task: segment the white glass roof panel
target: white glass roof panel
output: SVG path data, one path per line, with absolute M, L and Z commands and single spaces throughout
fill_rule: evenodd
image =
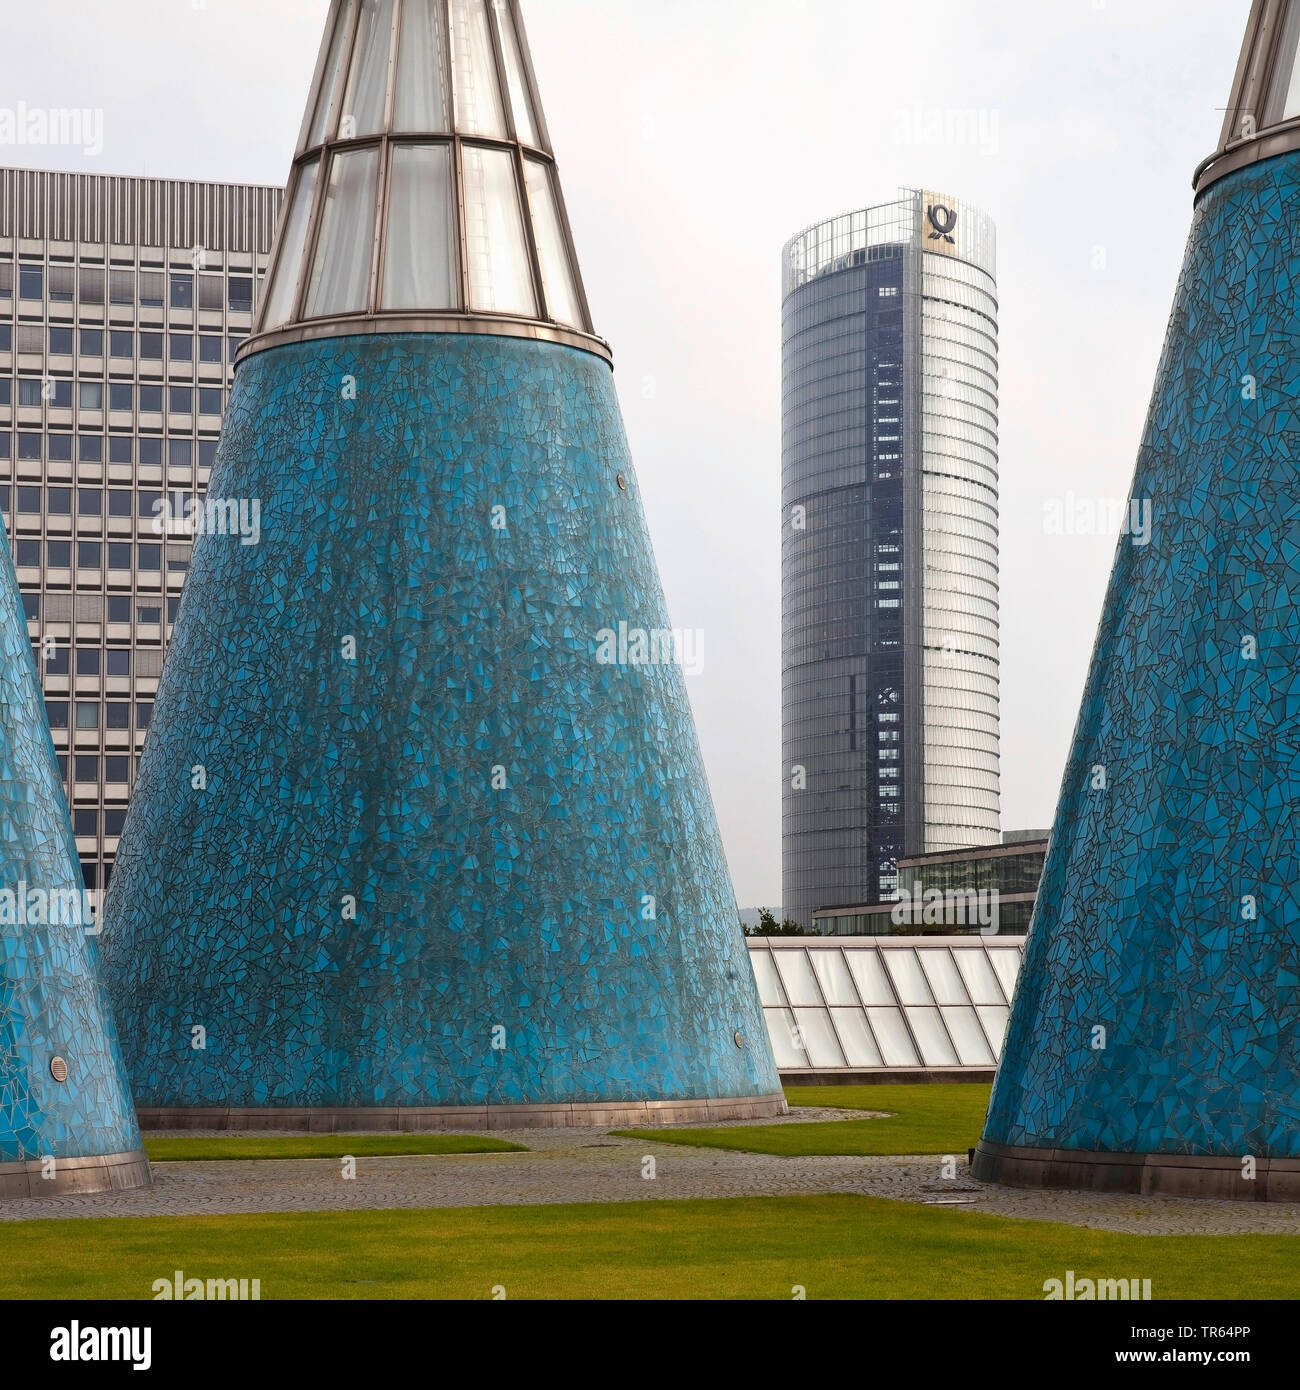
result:
M 984 949 L 958 948 L 952 952 L 971 1001 L 976 1004 L 1003 1004 L 1004 998 L 998 980 Z
M 340 138 L 349 139 L 378 133 L 385 129 L 389 74 L 396 6 L 394 0 L 362 0 L 350 71 L 337 131 Z
M 450 0 L 450 27 L 457 129 L 463 133 L 503 139 L 507 137 L 504 110 L 485 0 Z
M 829 949 L 815 949 L 808 952 L 825 1000 L 829 1005 L 857 1005 L 859 1001 L 841 951 Z
M 337 110 L 342 98 L 342 85 L 347 69 L 352 20 L 351 5 L 344 5 L 337 8 L 323 77 L 307 139 L 307 147 L 315 147 L 337 129 Z
M 996 1059 L 989 1046 L 973 1007 L 945 1006 L 940 1011 L 956 1049 L 961 1066 L 993 1066 Z
M 859 949 L 845 948 L 844 953 L 862 1001 L 868 1005 L 895 1005 L 897 1001 L 884 970 L 878 950 L 873 947 Z
M 771 952 L 767 950 L 752 950 L 749 955 L 754 971 L 761 1003 L 765 1006 L 780 1007 L 784 1002 Z
M 937 1003 L 953 1005 L 970 1003 L 969 998 L 951 954 L 946 948 L 918 950 L 918 956 Z
M 493 0 L 493 8 L 497 23 L 503 64 L 517 139 L 528 145 L 540 146 L 541 141 L 529 91 L 522 49 L 510 8 L 500 0 Z
M 976 1011 L 993 1048 L 996 1056 L 1000 1057 L 1010 1013 L 1009 1008 L 1004 1006 L 979 1005 Z
M 842 1008 L 831 1009 L 831 1016 L 840 1037 L 849 1067 L 882 1067 L 883 1062 L 875 1041 L 866 1024 L 865 1012 L 860 1008 Z
M 773 953 L 790 1003 L 796 1006 L 816 1006 L 823 1002 L 815 980 L 806 949 L 783 949 Z
M 401 132 L 431 133 L 450 130 L 450 62 L 440 0 L 403 0 L 397 81 L 393 120 L 394 130 Z
M 304 315 L 309 318 L 362 311 L 366 308 L 373 251 L 379 148 L 365 147 L 337 152 L 331 160 L 325 205 Z
M 800 1044 L 793 1013 L 789 1009 L 765 1008 L 764 1014 L 775 1060 L 779 1069 L 790 1069 L 807 1068 L 809 1064 L 806 1052 Z
M 513 157 L 508 150 L 468 145 L 463 151 L 466 250 L 470 285 L 470 307 L 475 310 L 535 317 L 537 308 L 526 246 Z
M 899 995 L 900 1001 L 905 1005 L 927 1005 L 934 1002 L 913 948 L 889 948 L 881 952 Z
M 529 158 L 525 160 L 525 179 L 548 317 L 556 322 L 575 327 L 581 326 L 582 316 L 576 282 L 569 259 L 566 237 L 555 192 L 553 170 L 541 161 Z
M 266 293 L 263 321 L 267 328 L 278 327 L 291 319 L 309 228 L 320 159 L 314 159 L 300 167 L 291 205 L 283 215 L 281 234 L 281 248 L 278 254 L 273 280 Z
M 997 975 L 1008 1003 L 1013 999 L 1015 986 L 1021 963 L 1021 950 L 1017 947 L 997 947 L 989 946 L 988 951 L 989 959 Z
M 878 1043 L 885 1066 L 892 1067 L 914 1067 L 919 1065 L 919 1060 L 899 1008 L 869 1008 L 867 1012 L 868 1020 Z
M 388 199 L 388 228 L 381 307 L 397 311 L 430 308 L 455 308 L 460 298 L 458 239 L 452 209 L 452 153 L 449 145 L 400 145 L 393 148 Z
M 836 1039 L 827 1010 L 823 1008 L 795 1008 L 796 1021 L 801 1031 L 810 1065 L 815 1067 L 840 1068 L 846 1065 L 843 1053 Z
M 958 1064 L 958 1058 L 943 1024 L 938 1007 L 912 1007 L 905 1010 L 908 1022 L 920 1048 L 924 1064 L 929 1067 L 950 1067 Z

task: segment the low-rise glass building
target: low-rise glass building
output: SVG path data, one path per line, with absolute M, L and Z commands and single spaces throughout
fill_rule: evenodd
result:
M 815 934 L 837 936 L 970 933 L 1023 935 L 1029 927 L 1048 845 L 1047 831 L 1008 832 L 1002 845 L 913 856 L 899 860 L 899 890 L 897 899 L 868 905 L 831 906 L 814 912 L 813 926 Z

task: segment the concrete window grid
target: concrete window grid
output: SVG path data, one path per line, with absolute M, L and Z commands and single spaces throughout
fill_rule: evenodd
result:
M 17 568 L 20 589 L 40 603 L 40 614 L 28 622 L 47 701 L 69 703 L 68 727 L 52 731 L 72 809 L 96 813 L 97 833 L 76 838 L 87 877 L 102 889 L 118 840 L 105 832 L 105 813 L 125 808 L 128 786 L 103 780 L 104 756 L 128 756 L 133 777 L 174 614 L 188 564 L 189 537 L 155 535 L 152 515 L 140 516 L 140 494 L 175 493 L 203 497 L 220 428 L 220 413 L 198 410 L 214 389 L 224 406 L 238 343 L 251 332 L 253 305 L 238 282 L 261 284 L 270 248 L 239 252 L 205 249 L 199 261 L 192 249 L 65 242 L 0 235 L 0 324 L 12 328 L 11 351 L 0 351 L 0 380 L 13 384 L 0 401 L 0 472 L 8 536 L 40 543 L 42 564 Z M 38 645 L 51 637 L 63 648 L 131 651 L 130 676 L 85 676 L 49 674 Z M 131 463 L 111 461 L 110 446 L 84 450 L 77 441 L 81 438 L 130 441 Z M 99 729 L 76 730 L 75 706 L 79 701 L 100 703 Z M 104 706 L 111 701 L 131 704 L 130 728 L 108 730 Z M 98 754 L 102 776 L 94 783 L 75 779 L 76 755 Z M 17 383 L 21 378 L 41 381 L 45 399 L 37 406 L 20 406 Z M 18 487 L 41 489 L 42 510 L 19 512 L 16 505 Z M 108 491 L 132 494 L 131 517 L 109 516 Z M 51 488 L 71 488 L 74 503 L 66 514 L 45 506 Z M 23 269 L 40 270 L 41 299 L 21 297 Z M 41 436 L 40 458 L 19 459 L 18 434 Z M 108 622 L 107 599 L 128 599 L 131 622 Z M 68 542 L 70 565 L 53 569 L 49 563 L 49 542 Z M 162 360 L 141 357 L 142 334 L 162 335 Z M 158 546 L 158 570 L 142 571 L 137 564 L 140 545 Z M 109 544 L 131 546 L 130 566 L 109 568 Z M 159 387 L 162 411 L 142 411 L 141 386 Z M 101 545 L 99 567 L 80 564 L 79 541 Z M 189 440 L 189 463 L 170 461 L 169 440 Z M 79 488 L 101 491 L 99 514 L 80 506 Z M 172 411 L 172 386 L 192 393 L 190 412 Z M 111 387 L 129 386 L 131 409 L 112 409 Z M 157 441 L 160 462 L 141 462 L 143 441 Z M 159 623 L 138 622 L 139 611 L 158 608 Z

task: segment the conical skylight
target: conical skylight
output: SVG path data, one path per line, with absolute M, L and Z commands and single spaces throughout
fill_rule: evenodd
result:
M 511 320 L 589 336 L 592 330 L 516 0 L 334 0 L 259 316 L 259 335 L 313 324 L 318 331 L 337 319 L 339 333 L 364 331 L 393 316 L 419 316 L 436 332 L 449 317 L 481 319 L 506 331 Z
M 1230 97 L 1218 150 L 1196 170 L 1198 189 L 1244 166 L 1300 147 L 1300 0 L 1254 0 Z

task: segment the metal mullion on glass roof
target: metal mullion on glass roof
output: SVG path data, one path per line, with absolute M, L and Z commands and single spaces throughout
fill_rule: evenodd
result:
M 371 266 L 366 313 L 372 315 L 380 310 L 380 272 L 387 241 L 389 214 L 388 202 L 390 170 L 393 146 L 391 139 L 386 134 L 381 140 L 376 185 L 377 192 L 375 229 L 372 244 Z
M 777 953 L 773 948 L 769 939 L 762 948 L 767 951 L 772 968 L 772 974 L 776 981 L 779 997 L 784 1002 L 772 1007 L 780 1008 L 798 1027 L 798 1019 L 783 977 L 776 960 Z M 803 1053 L 805 1063 L 811 1066 L 811 1061 L 806 1046 L 796 1046 L 795 1050 Z M 764 1009 L 764 1021 L 766 1026 L 766 1009 Z
M 550 312 L 537 242 L 531 199 L 527 183 L 522 147 L 516 144 L 511 152 L 522 215 L 523 233 L 535 289 L 535 300 L 537 317 L 543 320 L 560 321 Z
M 882 1067 L 886 1066 L 886 1053 L 871 1022 L 871 1009 L 863 995 L 854 972 L 849 962 L 849 948 L 842 946 L 837 947 L 848 976 L 850 985 L 857 1000 L 867 1035 L 871 1041 L 880 1060 Z M 879 948 L 875 946 L 867 948 L 860 948 L 854 953 L 863 955 L 874 954 L 877 958 L 880 969 L 892 992 L 893 986 L 883 961 L 879 961 Z M 921 1055 L 918 1050 L 916 1054 L 919 1061 Z
M 857 982 L 856 976 L 848 960 L 848 948 L 841 946 L 839 949 L 850 978 L 850 982 L 861 1005 L 865 1025 L 883 1065 L 887 1054 L 871 1022 L 871 1007 L 882 1007 L 868 1005 Z M 881 958 L 881 952 L 878 946 L 855 949 L 855 954 L 874 955 L 888 987 L 895 1000 L 895 1006 L 905 1029 L 911 1038 L 911 1031 L 908 1026 L 887 968 Z M 921 1054 L 913 1041 L 913 1049 L 919 1063 Z
M 403 28 L 403 14 L 406 4 L 420 4 L 425 0 L 394 0 L 395 5 L 393 18 L 384 109 L 382 120 L 382 131 L 391 134 L 394 129 L 400 50 Z
M 296 311 L 305 272 L 307 241 L 310 236 L 322 160 L 321 155 L 313 155 L 298 162 L 293 171 L 290 190 L 285 202 L 259 304 L 255 332 L 278 328 L 296 321 Z M 266 324 L 269 308 L 279 294 L 279 282 L 282 271 L 287 269 L 283 262 L 290 247 L 296 216 L 305 215 L 307 223 L 300 249 L 287 313 L 278 324 Z M 305 209 L 300 207 L 309 171 L 312 179 Z
M 391 132 L 393 128 L 398 72 L 398 61 L 402 30 L 403 9 L 406 3 L 421 3 L 421 0 L 394 0 L 383 112 L 381 118 L 382 135 L 377 182 L 377 214 L 367 306 L 367 313 L 376 314 L 380 307 L 380 277 L 383 257 L 387 246 L 389 211 L 388 204 L 392 155 Z
M 772 961 L 773 973 L 777 981 L 780 997 L 785 1003 L 781 1006 L 793 1013 L 794 1007 L 790 1000 L 789 992 L 786 987 L 783 976 L 776 962 L 776 952 L 769 942 L 765 947 Z
M 380 119 L 380 139 L 376 191 L 376 213 L 375 232 L 372 243 L 371 265 L 365 313 L 376 314 L 380 304 L 380 275 L 387 243 L 388 223 L 388 196 L 392 149 L 389 133 L 392 129 L 396 97 L 399 46 L 401 41 L 403 8 L 406 3 L 419 3 L 421 0 L 393 0 L 389 49 L 386 72 L 383 110 Z
M 292 214 L 294 201 L 302 187 L 304 171 L 309 161 L 304 160 L 294 164 L 280 214 L 278 218 L 265 278 L 253 319 L 252 334 L 256 335 L 264 329 L 268 308 L 275 285 L 275 279 L 284 255 Z M 288 321 L 292 321 L 296 298 L 296 284 L 294 299 L 290 304 Z
M 888 962 L 885 958 L 887 949 L 894 950 L 906 949 L 912 951 L 915 959 L 915 948 L 890 948 L 878 947 L 882 972 L 893 996 L 903 1025 L 912 1044 L 913 1050 L 919 1064 L 923 1067 L 929 1065 L 925 1060 L 925 1054 L 913 1029 L 906 1010 L 908 1006 L 904 1006 Z M 915 963 L 924 980 L 924 972 L 918 959 Z M 882 1059 L 886 1054 L 881 1050 Z
M 967 996 L 969 1005 L 974 1011 L 977 1022 L 989 1048 L 990 1052 L 996 1063 L 1000 1055 L 1001 1047 L 1000 1043 L 996 1045 L 989 1036 L 974 1000 L 971 996 L 970 988 L 961 972 L 956 959 L 956 948 L 949 945 L 947 949 L 953 958 L 953 966 L 961 985 Z M 981 939 L 980 946 L 962 949 L 985 951 Z M 991 962 L 988 967 L 992 971 Z
M 385 140 L 377 136 L 358 141 L 347 141 L 330 147 L 330 160 L 322 184 L 319 174 L 316 194 L 317 214 L 311 263 L 311 272 L 304 288 L 304 297 L 308 294 L 321 250 L 321 238 L 324 231 L 325 215 L 329 208 L 329 193 L 336 166 L 341 166 L 343 160 L 356 159 L 371 152 L 375 153 L 377 165 L 375 184 L 375 204 L 372 210 L 371 226 L 371 273 L 373 274 L 376 238 L 383 212 L 378 193 L 383 172 L 382 165 Z M 303 322 L 310 318 L 328 320 L 362 316 L 369 312 L 365 306 L 352 308 L 332 309 L 324 313 L 309 314 L 305 297 L 300 316 Z
M 937 998 L 935 998 L 932 1006 L 915 1006 L 919 1007 L 933 1007 L 938 1017 L 940 1025 L 948 1041 L 953 1056 L 957 1066 L 961 1065 L 961 1053 L 943 1012 L 943 1007 L 939 1005 Z M 924 976 L 924 970 L 918 956 L 917 963 Z M 934 992 L 927 979 L 926 983 L 933 997 Z
M 807 946 L 800 946 L 799 949 L 805 957 L 813 983 L 826 1015 L 840 1053 L 843 1064 L 847 1067 L 849 1055 L 835 1020 L 833 1011 L 828 1000 L 817 971 L 813 964 L 812 951 Z M 799 1018 L 796 1012 L 796 1023 Z
M 540 144 L 539 148 L 549 155 L 553 153 L 538 85 L 531 57 L 531 51 L 524 28 L 522 13 L 516 0 L 502 0 L 503 4 L 508 5 L 521 58 L 522 74 L 532 118 Z
M 549 164 L 548 176 L 553 200 L 557 207 L 561 230 L 570 266 L 570 276 L 577 298 L 581 322 L 580 326 L 583 331 L 592 332 L 592 319 L 580 267 L 578 263 L 572 230 L 561 184 L 553 158 Z M 540 113 L 540 105 L 534 109 Z
M 341 7 L 336 18 L 336 22 L 323 36 L 310 90 L 315 96 L 315 101 L 309 101 L 305 110 L 296 150 L 300 155 L 313 146 L 312 137 L 327 76 L 330 59 L 334 52 L 336 35 L 349 23 L 349 12 L 347 7 Z
M 546 320 L 552 317 L 548 311 L 527 186 L 514 103 L 510 92 L 502 40 L 498 6 L 499 0 L 485 0 L 493 13 L 487 16 L 487 29 L 492 52 L 501 107 L 504 113 L 506 134 L 510 146 L 525 246 L 533 283 L 536 318 Z
M 471 308 L 467 234 L 466 225 L 465 188 L 462 141 L 458 135 L 454 135 L 451 142 L 451 176 L 459 251 L 459 278 L 460 284 L 459 311 L 469 315 Z
M 319 143 L 324 147 L 336 139 L 355 54 L 361 15 L 361 4 L 351 0 L 346 9 L 345 33 L 339 58 L 340 65 L 335 74 L 329 91 L 322 89 L 318 97 L 326 103 L 324 113 L 324 123 Z
M 327 182 L 330 176 L 333 154 L 330 146 L 326 144 L 321 148 L 315 183 L 309 229 L 306 238 L 290 324 L 302 323 L 305 318 L 306 301 L 317 250 L 326 199 Z
M 506 138 L 513 142 L 518 139 L 516 119 L 508 86 L 506 69 L 501 44 L 499 23 L 496 18 L 497 0 L 484 0 L 486 25 L 496 78 L 496 84 L 505 123 Z

